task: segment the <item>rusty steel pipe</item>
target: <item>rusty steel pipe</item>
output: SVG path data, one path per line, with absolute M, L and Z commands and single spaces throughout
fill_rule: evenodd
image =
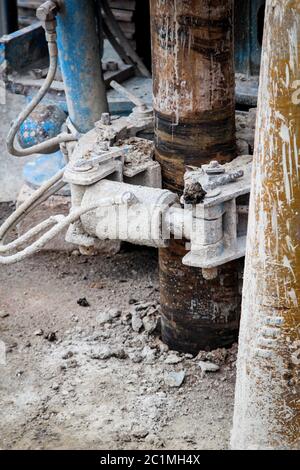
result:
M 161 163 L 164 187 L 182 194 L 186 165 L 200 166 L 214 160 L 224 163 L 232 160 L 235 156 L 235 88 L 233 42 L 233 0 L 150 0 L 151 12 L 153 79 L 156 145 L 156 159 Z M 240 308 L 239 279 L 240 262 L 233 262 L 220 268 L 218 278 L 210 281 L 204 279 L 199 269 L 182 266 L 182 258 L 186 254 L 185 241 L 173 240 L 169 248 L 160 250 L 160 272 L 163 339 L 174 349 L 195 353 L 202 349 L 210 349 L 222 346 L 230 346 L 237 338 Z
M 299 172 L 300 130 L 300 2 L 292 0 L 267 0 L 266 16 L 258 110 L 253 180 L 251 197 L 248 241 L 244 282 L 242 317 L 238 359 L 238 366 L 232 444 L 232 449 L 300 449 L 300 258 L 300 176 Z

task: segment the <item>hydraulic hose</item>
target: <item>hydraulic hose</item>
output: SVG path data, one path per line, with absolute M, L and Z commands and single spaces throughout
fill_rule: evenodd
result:
M 121 202 L 122 201 L 117 201 L 113 198 L 108 197 L 99 202 L 87 207 L 80 208 L 72 212 L 67 216 L 59 215 L 53 216 L 42 222 L 15 241 L 2 248 L 2 251 L 11 251 L 17 249 L 22 244 L 46 229 L 51 225 L 55 224 L 50 230 L 43 234 L 40 238 L 18 253 L 7 256 L 0 256 L 0 264 L 7 265 L 17 263 L 38 252 L 50 241 L 58 235 L 61 231 L 65 229 L 71 224 L 79 220 L 82 215 L 97 208 L 110 206 Z
M 25 217 L 30 212 L 38 205 L 51 195 L 58 190 L 58 185 L 62 187 L 66 184 L 62 180 L 64 173 L 65 169 L 62 169 L 54 176 L 37 190 L 33 194 L 33 195 L 17 208 L 15 212 L 6 220 L 0 228 L 0 245 L 3 245 L 5 237 L 11 229 Z
M 46 140 L 46 141 L 26 149 L 18 148 L 14 145 L 15 138 L 21 126 L 28 117 L 45 96 L 49 90 L 56 74 L 58 63 L 58 54 L 56 30 L 56 21 L 54 17 L 51 21 L 45 21 L 44 25 L 46 32 L 46 36 L 49 53 L 49 68 L 47 76 L 44 83 L 37 94 L 28 105 L 20 114 L 13 124 L 8 134 L 6 142 L 9 153 L 18 157 L 23 157 L 35 154 L 48 153 L 52 148 L 56 149 L 63 143 L 78 140 L 74 135 L 65 133 L 60 134 L 56 137 Z

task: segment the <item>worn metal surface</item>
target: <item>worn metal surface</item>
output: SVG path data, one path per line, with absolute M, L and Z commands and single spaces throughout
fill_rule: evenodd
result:
M 253 179 L 250 209 L 249 229 L 243 299 L 243 307 L 239 351 L 236 395 L 232 444 L 233 449 L 300 449 L 300 396 L 299 378 L 300 367 L 300 247 L 299 243 L 300 223 L 300 203 L 299 154 L 300 144 L 300 111 L 299 104 L 300 64 L 299 60 L 300 40 L 300 3 L 294 0 L 267 0 L 265 41 L 263 51 Z
M 168 243 L 168 239 L 165 239 L 162 221 L 163 212 L 167 210 L 172 205 L 178 202 L 178 196 L 169 191 L 156 188 L 145 187 L 122 183 L 115 181 L 103 180 L 87 188 L 83 197 L 81 207 L 87 207 L 108 197 L 124 199 L 124 203 L 117 206 L 112 205 L 103 209 L 101 208 L 90 212 L 81 218 L 82 226 L 88 234 L 101 240 L 121 240 L 140 245 L 158 247 L 165 247 Z M 131 197 L 132 201 L 127 201 L 128 197 Z
M 105 89 L 101 67 L 101 50 L 96 27 L 95 6 L 93 0 L 88 0 L 84 2 L 80 0 L 64 0 L 60 9 L 57 19 L 57 28 L 59 52 L 60 64 L 64 82 L 69 114 L 71 120 L 78 130 L 83 133 L 89 131 L 93 126 L 96 121 L 100 119 L 102 112 L 106 112 L 108 108 Z
M 202 1 L 189 0 L 184 2 L 165 0 L 151 0 L 151 7 L 153 66 L 153 84 L 156 131 L 157 159 L 162 164 L 164 182 L 168 188 L 180 192 L 183 184 L 182 177 L 185 171 L 185 165 L 199 165 L 210 161 L 212 157 L 222 163 L 229 161 L 233 158 L 235 150 L 235 136 L 234 115 L 235 111 L 234 88 L 233 33 L 232 25 L 233 17 L 233 1 L 201 0 Z
M 156 157 L 162 166 L 163 183 L 165 188 L 182 193 L 186 165 L 200 166 L 213 160 L 223 163 L 231 161 L 235 155 L 235 122 L 233 32 L 233 0 L 188 0 L 183 2 L 176 0 L 151 0 L 154 105 L 156 133 Z M 219 278 L 208 282 L 203 278 L 200 269 L 182 266 L 182 260 L 187 253 L 184 241 L 172 240 L 169 248 L 160 250 L 160 271 L 163 339 L 174 349 L 195 353 L 202 349 L 213 348 L 230 344 L 236 340 L 238 328 L 240 299 L 238 286 L 239 276 L 236 262 L 223 266 L 219 271 Z
M 50 138 L 58 136 L 61 131 L 62 126 L 67 117 L 60 107 L 52 105 L 39 104 L 26 120 L 22 124 L 18 133 L 18 141 L 22 148 L 29 148 L 34 145 L 41 143 Z
M 40 23 L 38 23 L 4 36 L 0 40 L 0 67 L 5 61 L 9 71 L 13 71 L 24 72 L 24 70 L 29 70 L 38 65 L 47 65 L 48 61 L 48 54 L 47 43 L 45 37 L 45 32 Z
M 203 201 L 191 210 L 193 219 L 191 234 L 189 238 L 191 242 L 189 253 L 183 259 L 183 264 L 190 266 L 208 269 L 216 268 L 228 262 L 245 256 L 247 225 L 247 215 L 239 213 L 239 201 L 243 198 L 244 202 L 243 211 L 247 210 L 249 198 L 251 180 L 252 156 L 242 156 L 225 165 L 220 165 L 212 161 L 210 165 L 204 165 L 201 169 L 187 172 L 185 179 L 185 194 L 183 199 L 187 197 L 186 188 L 188 187 L 193 194 L 198 184 L 206 193 Z

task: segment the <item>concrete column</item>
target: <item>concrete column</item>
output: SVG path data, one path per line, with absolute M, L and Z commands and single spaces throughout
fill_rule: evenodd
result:
M 230 161 L 235 157 L 235 120 L 233 36 L 233 0 L 150 0 L 151 12 L 154 104 L 156 141 L 156 158 L 162 166 L 163 184 L 165 188 L 181 193 L 183 188 L 183 177 L 187 165 L 200 166 L 213 160 L 223 163 Z M 186 254 L 184 241 L 173 240 L 169 248 L 160 251 L 160 266 L 162 321 L 163 338 L 172 348 L 195 353 L 202 349 L 207 349 L 230 344 L 236 340 L 239 320 L 238 262 L 222 266 L 218 280 L 207 281 L 202 277 L 201 270 L 182 266 L 182 257 Z
M 300 168 L 299 164 L 300 134 L 300 2 L 293 0 L 267 0 L 266 16 L 259 98 L 255 154 L 244 286 L 233 431 L 232 432 L 232 449 L 300 449 L 300 444 L 300 276 Z

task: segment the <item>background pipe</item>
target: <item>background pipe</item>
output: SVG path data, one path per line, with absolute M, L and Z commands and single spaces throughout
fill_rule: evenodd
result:
M 300 123 L 299 91 L 300 87 L 300 2 L 288 0 L 267 0 L 265 31 L 262 60 L 253 176 L 249 220 L 249 229 L 244 282 L 242 315 L 238 357 L 238 366 L 232 444 L 232 449 L 300 449 L 300 245 L 299 241 L 300 227 L 300 179 L 299 175 Z
M 3 35 L 12 33 L 18 30 L 18 17 L 17 0 L 0 0 L 0 37 Z
M 165 188 L 182 193 L 186 165 L 200 166 L 213 160 L 223 163 L 230 161 L 235 157 L 235 121 L 233 33 L 233 0 L 151 0 L 151 16 L 154 102 L 156 142 L 156 158 L 162 166 L 163 184 Z M 160 250 L 160 273 L 163 340 L 173 349 L 196 353 L 201 349 L 208 349 L 231 345 L 237 338 L 240 312 L 239 273 L 240 262 L 234 262 L 219 268 L 219 278 L 211 281 L 204 280 L 200 269 L 183 266 L 182 259 L 186 253 L 184 241 L 173 240 L 169 248 Z
M 101 49 L 97 32 L 97 19 L 94 0 L 61 0 L 59 4 L 60 6 L 57 18 L 57 28 L 59 55 L 60 64 L 65 87 L 68 109 L 71 121 L 79 132 L 84 133 L 88 132 L 100 118 L 102 113 L 108 111 L 108 107 L 105 86 L 103 78 L 101 62 Z

